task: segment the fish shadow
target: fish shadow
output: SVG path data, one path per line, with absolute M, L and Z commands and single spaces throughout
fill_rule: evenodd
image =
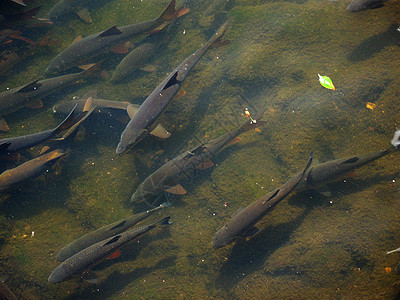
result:
M 103 281 L 96 285 L 89 285 L 75 293 L 68 296 L 64 299 L 104 299 L 108 295 L 112 295 L 122 290 L 131 283 L 136 280 L 149 274 L 155 270 L 160 269 L 167 268 L 174 265 L 177 257 L 175 256 L 170 256 L 158 262 L 158 263 L 153 266 L 141 268 L 134 269 L 133 271 L 127 273 L 123 273 L 116 271 L 112 273 Z M 98 293 L 99 290 L 102 293 Z
M 243 279 L 251 274 L 260 270 L 265 264 L 265 262 L 272 253 L 284 245 L 288 242 L 293 232 L 301 225 L 303 221 L 315 206 L 319 204 L 319 199 L 315 198 L 309 198 L 305 200 L 291 200 L 299 203 L 306 208 L 298 217 L 289 222 L 267 227 L 254 237 L 247 241 L 243 239 L 237 240 L 230 253 L 227 260 L 221 267 L 219 276 L 213 284 L 218 288 L 229 291 Z M 295 195 L 294 197 L 304 198 L 304 195 Z
M 376 54 L 383 50 L 386 46 L 396 45 L 400 46 L 400 33 L 398 29 L 399 25 L 395 23 L 391 25 L 386 31 L 379 34 L 373 36 L 367 39 L 354 49 L 348 56 L 348 60 L 352 62 L 358 62 L 366 60 Z

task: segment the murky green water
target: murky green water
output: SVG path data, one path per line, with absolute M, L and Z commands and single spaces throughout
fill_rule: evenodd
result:
M 139 72 L 121 84 L 112 84 L 108 76 L 84 82 L 44 99 L 45 106 L 38 110 L 24 109 L 5 117 L 11 129 L 0 137 L 16 136 L 48 129 L 62 120 L 52 114 L 52 105 L 95 89 L 102 98 L 140 103 L 179 63 L 203 44 L 227 17 L 231 23 L 225 37 L 231 41 L 231 45 L 211 50 L 202 58 L 184 84 L 185 96 L 173 102 L 163 122 L 173 135 L 165 141 L 149 136 L 130 152 L 117 157 L 115 149 L 124 125 L 112 119 L 91 118 L 84 124 L 69 152 L 48 173 L 17 189 L 1 194 L 0 273 L 10 276 L 5 283 L 22 299 L 208 299 L 330 298 L 361 299 L 394 299 L 400 292 L 400 276 L 393 272 L 400 254 L 386 255 L 386 251 L 400 247 L 399 226 L 399 155 L 395 153 L 363 167 L 349 177 L 331 184 L 332 195 L 327 197 L 314 193 L 299 193 L 286 199 L 261 221 L 262 232 L 253 238 L 215 251 L 210 245 L 213 235 L 239 207 L 243 207 L 277 187 L 303 168 L 310 152 L 314 151 L 315 163 L 386 148 L 399 122 L 400 33 L 388 30 L 394 22 L 400 22 L 400 3 L 391 0 L 382 8 L 354 13 L 346 11 L 347 1 L 293 1 L 231 0 L 210 13 L 211 1 L 186 1 L 191 11 L 179 21 L 168 43 L 157 52 L 151 63 L 157 70 L 151 73 Z M 147 224 L 169 214 L 173 223 L 167 229 L 154 231 L 122 249 L 122 256 L 94 267 L 101 283 L 94 285 L 77 278 L 55 285 L 47 283 L 48 276 L 58 264 L 54 257 L 62 247 L 83 234 L 146 208 L 129 204 L 130 197 L 142 180 L 159 167 L 167 159 L 196 144 L 199 138 L 210 139 L 236 127 L 245 120 L 242 114 L 245 106 L 253 111 L 267 107 L 264 119 L 267 123 L 259 132 L 251 131 L 242 135 L 239 142 L 225 149 L 214 158 L 215 167 L 199 172 L 190 180 L 181 183 L 189 193 L 173 199 L 173 205 L 143 222 Z M 73 16 L 61 26 L 52 26 L 53 36 L 59 43 L 18 65 L 10 76 L 1 78 L 0 91 L 42 78 L 49 61 L 80 34 L 85 36 L 117 24 L 124 25 L 156 17 L 170 1 L 113 0 L 92 6 L 93 24 L 86 24 Z M 318 73 L 329 76 L 337 87 L 335 91 L 324 89 L 318 82 Z M 42 5 L 39 15 L 43 16 L 56 1 L 37 1 L 28 6 Z M 111 74 L 121 56 L 114 56 L 104 64 L 105 70 Z M 367 101 L 376 104 L 374 109 L 366 108 Z M 41 147 L 37 147 L 30 152 L 36 156 Z

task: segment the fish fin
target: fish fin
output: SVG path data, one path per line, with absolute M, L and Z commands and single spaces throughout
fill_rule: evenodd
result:
M 203 161 L 197 166 L 194 168 L 197 169 L 202 170 L 210 168 L 214 166 L 214 163 L 209 159 L 204 161 Z
M 175 101 L 177 99 L 179 99 L 186 95 L 186 92 L 182 87 L 174 97 Z
M 321 194 L 323 196 L 327 197 L 331 197 L 332 195 L 331 189 L 325 184 L 320 186 L 316 189 L 317 193 Z
M 36 41 L 35 46 L 42 46 L 40 47 L 48 46 L 52 44 L 54 44 L 55 41 L 53 40 L 51 40 L 51 35 L 52 37 L 53 32 L 50 32 L 43 37 L 37 42 Z
M 82 40 L 83 37 L 80 35 L 76 37 L 71 44 L 72 45 L 76 43 L 81 40 Z
M 47 152 L 50 148 L 49 146 L 44 146 L 41 150 L 39 154 L 41 155 Z
M 217 48 L 229 45 L 230 43 L 231 45 L 231 41 L 229 40 L 219 40 L 215 42 L 210 46 L 210 49 Z
M 157 69 L 152 65 L 146 65 L 144 66 L 140 68 L 138 68 L 142 71 L 150 73 L 155 71 Z
M 101 65 L 104 61 L 104 59 L 100 60 L 100 61 L 93 65 L 89 66 L 89 68 L 83 71 L 82 74 L 86 76 L 96 76 L 100 75 L 100 67 Z
M 36 80 L 22 87 L 16 92 L 21 93 L 31 92 L 31 91 L 36 89 L 39 88 L 42 84 L 38 82 L 40 80 Z
M 109 240 L 104 244 L 102 245 L 104 246 L 109 245 L 113 243 L 118 241 L 121 236 L 122 235 L 117 235 L 115 236 Z
M 35 44 L 35 42 L 29 39 L 22 36 L 18 33 L 13 33 L 7 36 L 10 38 L 15 39 L 17 39 L 33 45 Z
M 84 8 L 82 9 L 75 13 L 85 22 L 88 23 L 92 23 L 92 20 L 89 12 L 87 8 Z
M 82 65 L 78 66 L 79 68 L 83 70 L 87 70 L 95 65 L 96 64 L 92 63 L 90 64 Z
M 262 231 L 258 228 L 254 226 L 252 226 L 248 228 L 240 235 L 243 237 L 252 237 L 256 235 Z
M 166 192 L 173 194 L 182 195 L 186 194 L 188 192 L 182 187 L 183 186 L 179 184 L 177 185 L 176 185 L 172 187 L 167 189 Z
M 176 10 L 175 7 L 175 0 L 171 0 L 170 4 L 167 7 L 158 18 L 158 20 L 161 20 L 165 22 L 168 22 L 180 17 L 187 13 L 190 10 L 187 8 L 180 8 Z
M 47 161 L 50 161 L 58 158 L 62 156 L 66 155 L 66 152 L 62 152 L 62 150 L 60 149 L 56 149 L 56 151 L 55 149 L 49 157 L 48 157 Z
M 82 273 L 81 278 L 88 282 L 93 284 L 97 284 L 99 282 L 98 277 L 94 272 L 89 270 Z
M 116 251 L 107 257 L 105 258 L 110 260 L 112 259 L 119 258 L 117 257 L 121 256 L 121 254 L 120 250 L 116 250 Z
M 24 2 L 23 0 L 10 0 L 13 2 L 23 6 L 27 6 Z
M 269 201 L 275 197 L 276 197 L 280 190 L 281 189 L 277 189 L 270 197 L 262 201 L 263 206 L 264 205 Z
M 346 164 L 351 163 L 349 164 L 357 162 L 359 159 L 358 157 L 353 157 L 349 159 L 346 159 L 348 160 L 342 162 L 342 164 Z
M 149 133 L 152 135 L 161 138 L 165 139 L 170 137 L 171 135 L 171 133 L 166 130 L 161 124 L 159 124 Z
M 117 54 L 125 54 L 129 52 L 129 50 L 126 45 L 125 43 L 124 43 L 117 44 L 110 48 L 109 47 L 109 51 L 110 51 Z
M 108 229 L 108 231 L 111 231 L 121 227 L 125 225 L 126 224 L 126 220 L 123 220 L 123 221 L 112 227 L 113 228 Z
M 32 109 L 38 109 L 43 107 L 43 103 L 41 99 L 36 99 L 32 101 L 31 101 L 24 106 Z
M 228 143 L 228 145 L 231 145 L 241 140 L 241 138 L 239 137 L 234 138 L 233 140 Z
M 154 226 L 152 227 L 159 225 L 169 225 L 173 222 L 168 221 L 170 220 L 170 216 L 166 217 L 156 222 L 152 225 L 149 226 Z
M 123 124 L 127 124 L 129 122 L 130 118 L 129 116 L 118 116 L 117 115 L 116 120 Z
M 57 134 L 71 127 L 74 123 L 74 113 L 76 109 L 77 105 L 78 104 L 76 104 L 66 118 L 54 129 L 54 133 Z
M 116 25 L 115 25 L 111 27 L 101 33 L 100 33 L 98 37 L 106 37 L 116 35 L 122 34 L 122 32 L 118 29 Z
M 231 217 L 235 217 L 239 212 L 243 210 L 243 207 L 241 207 L 235 211 L 231 216 Z
M 0 121 L 0 131 L 9 131 L 9 128 L 5 120 L 6 119 L 1 118 Z
M 26 11 L 20 14 L 18 14 L 19 17 L 24 20 L 28 20 L 35 19 L 35 17 L 36 13 L 40 10 L 41 6 L 39 6 L 34 8 L 33 8 Z
M 96 105 L 93 105 L 92 101 L 92 97 L 89 97 L 86 102 L 82 112 L 74 120 L 75 123 L 70 127 L 66 133 L 62 136 L 62 140 L 64 140 L 73 133 L 80 124 L 93 112 L 96 107 Z
M 131 104 L 127 106 L 127 112 L 130 118 L 132 119 L 134 115 L 135 115 L 139 108 L 137 105 Z
M 215 44 L 217 45 L 221 43 L 220 41 L 224 35 L 226 30 L 229 23 L 228 21 L 221 25 L 221 26 L 214 34 L 209 40 L 207 43 L 208 47 L 213 46 L 211 45 Z
M 3 152 L 8 150 L 8 148 L 11 144 L 11 142 L 2 142 L 4 143 L 0 144 L 0 152 Z

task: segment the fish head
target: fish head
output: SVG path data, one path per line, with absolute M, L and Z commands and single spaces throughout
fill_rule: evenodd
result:
M 116 152 L 117 154 L 121 154 L 125 152 L 131 147 L 135 145 L 146 136 L 149 132 L 147 129 L 139 128 L 141 129 L 130 128 L 128 125 L 127 128 L 122 132 L 120 141 L 117 147 Z
M 215 249 L 220 248 L 227 245 L 233 241 L 234 237 L 229 234 L 228 228 L 228 224 L 227 224 L 220 228 L 214 236 L 213 240 L 212 241 L 212 245 Z
M 53 283 L 57 283 L 62 281 L 66 278 L 66 274 L 63 268 L 62 269 L 62 265 L 59 265 L 58 267 L 53 270 L 48 279 L 48 282 Z

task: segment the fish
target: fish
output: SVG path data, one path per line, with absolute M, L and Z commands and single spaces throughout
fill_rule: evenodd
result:
M 56 127 L 52 129 L 28 135 L 16 137 L 0 139 L 0 156 L 6 154 L 8 155 L 15 152 L 30 148 L 55 138 L 56 135 L 64 131 L 69 130 L 74 130 L 70 128 L 76 128 L 85 119 L 91 114 L 96 107 L 92 102 L 92 98 L 88 98 L 85 102 L 85 106 L 79 114 L 75 115 L 74 113 L 77 107 L 77 103 L 73 108 L 65 119 Z
M 90 92 L 77 101 L 69 101 L 58 104 L 53 107 L 53 112 L 56 113 L 66 114 L 76 103 L 77 107 L 76 112 L 79 113 L 84 105 L 85 101 L 84 100 L 87 96 L 93 95 L 93 104 L 96 105 L 96 113 L 105 113 L 111 115 L 116 111 L 122 112 L 130 118 L 132 118 L 140 107 L 139 105 L 134 104 L 124 101 L 116 101 L 105 99 L 98 98 L 92 94 L 94 92 Z M 170 133 L 162 124 L 158 124 L 149 134 L 165 139 L 170 137 Z
M 72 276 L 72 275 L 80 273 L 116 252 L 122 247 L 142 235 L 148 232 L 159 225 L 170 225 L 169 221 L 170 217 L 167 217 L 150 225 L 143 226 L 129 230 L 94 244 L 80 251 L 67 259 L 54 269 L 48 278 L 49 283 L 57 283 L 66 280 Z
M 394 152 L 398 150 L 400 146 L 399 138 L 400 134 L 400 130 L 397 130 L 391 142 L 391 146 L 383 150 L 373 152 L 356 156 L 347 157 L 334 160 L 319 164 L 310 168 L 305 175 L 303 180 L 299 183 L 295 189 L 297 191 L 303 191 L 315 189 L 324 184 L 334 181 L 351 172 L 367 164 Z
M 165 28 L 163 30 L 152 35 L 146 38 L 140 45 L 136 47 L 125 56 L 117 66 L 110 80 L 115 83 L 120 81 L 124 79 L 136 70 L 144 66 L 149 58 L 154 54 L 159 47 L 165 43 L 168 39 L 165 32 Z
M 92 21 L 91 17 L 86 6 L 91 2 L 95 2 L 88 0 L 61 0 L 54 5 L 47 14 L 50 20 L 57 21 L 61 17 L 67 14 L 76 13 L 83 21 L 87 23 L 91 23 Z
M 131 197 L 131 203 L 136 203 L 144 201 L 148 203 L 148 201 L 153 199 L 164 192 L 176 194 L 185 194 L 186 190 L 179 184 L 182 180 L 190 176 L 191 172 L 196 169 L 204 169 L 214 166 L 210 159 L 216 154 L 225 146 L 235 139 L 239 135 L 249 130 L 257 128 L 265 124 L 261 119 L 264 111 L 260 111 L 252 121 L 246 121 L 243 125 L 216 138 L 206 143 L 204 143 L 188 151 L 183 152 L 173 159 L 166 163 L 148 177 L 140 184 L 135 192 Z
M 66 154 L 65 150 L 60 149 L 56 149 L 52 151 L 41 155 L 18 166 L 12 169 L 9 169 L 0 174 L 0 191 L 8 190 L 15 187 L 28 180 L 31 180 L 36 177 L 40 175 L 44 172 L 58 160 L 58 159 Z
M 117 155 L 127 151 L 131 147 L 135 145 L 154 129 L 163 113 L 171 102 L 173 98 L 178 92 L 189 73 L 198 61 L 206 52 L 211 46 L 219 42 L 223 36 L 227 28 L 228 22 L 226 22 L 216 32 L 205 45 L 200 48 L 183 61 L 174 71 L 170 73 L 144 101 L 137 112 L 127 125 L 121 135 L 120 141 L 116 149 Z
M 11 291 L 3 281 L 0 281 L 0 299 L 5 300 L 16 300 L 18 299 L 15 294 Z
M 305 168 L 302 173 L 297 174 L 294 176 L 287 182 L 275 190 L 265 195 L 249 205 L 236 211 L 230 220 L 217 231 L 212 241 L 213 248 L 220 248 L 229 244 L 234 241 L 235 238 L 242 237 L 248 237 L 253 236 L 261 230 L 253 226 L 259 221 L 280 202 L 288 196 L 295 188 L 303 178 L 307 170 L 311 164 L 313 155 L 311 153 Z
M 383 3 L 387 1 L 388 0 L 353 0 L 348 4 L 347 9 L 347 10 L 351 12 L 355 12 L 368 9 L 380 8 L 381 7 L 385 5 Z
M 145 219 L 161 208 L 165 208 L 169 206 L 169 203 L 164 203 L 159 206 L 153 209 L 149 210 L 133 215 L 97 229 L 86 234 L 73 241 L 66 246 L 61 249 L 57 255 L 56 260 L 62 262 L 82 250 L 94 244 L 121 233 Z
M 0 139 L 0 155 L 4 154 L 8 154 L 32 147 L 36 145 L 40 144 L 52 138 L 61 132 L 71 127 L 74 123 L 74 119 L 73 114 L 76 108 L 76 105 L 66 118 L 56 127 L 52 129 L 28 135 L 16 137 Z
M 4 92 L 0 93 L 0 131 L 8 131 L 9 127 L 3 117 L 6 115 L 18 110 L 24 107 L 39 108 L 43 106 L 41 99 L 64 88 L 76 83 L 80 80 L 92 76 L 97 76 L 100 72 L 99 66 L 101 65 L 102 61 L 81 72 L 69 74 L 42 80 L 36 80 L 26 85 L 11 89 Z
M 171 0 L 170 4 L 159 17 L 148 21 L 120 27 L 113 26 L 104 31 L 95 33 L 84 38 L 79 39 L 52 59 L 46 70 L 46 74 L 50 75 L 59 73 L 72 68 L 80 66 L 86 63 L 91 59 L 109 50 L 114 50 L 114 52 L 126 52 L 126 49 L 121 50 L 116 44 L 120 43 L 129 38 L 133 38 L 142 34 L 148 33 L 159 30 L 169 22 L 185 14 L 189 11 L 187 8 L 181 8 L 175 11 L 175 0 Z
M 13 2 L 18 4 L 22 6 L 26 6 L 26 3 L 22 0 L 10 0 Z

